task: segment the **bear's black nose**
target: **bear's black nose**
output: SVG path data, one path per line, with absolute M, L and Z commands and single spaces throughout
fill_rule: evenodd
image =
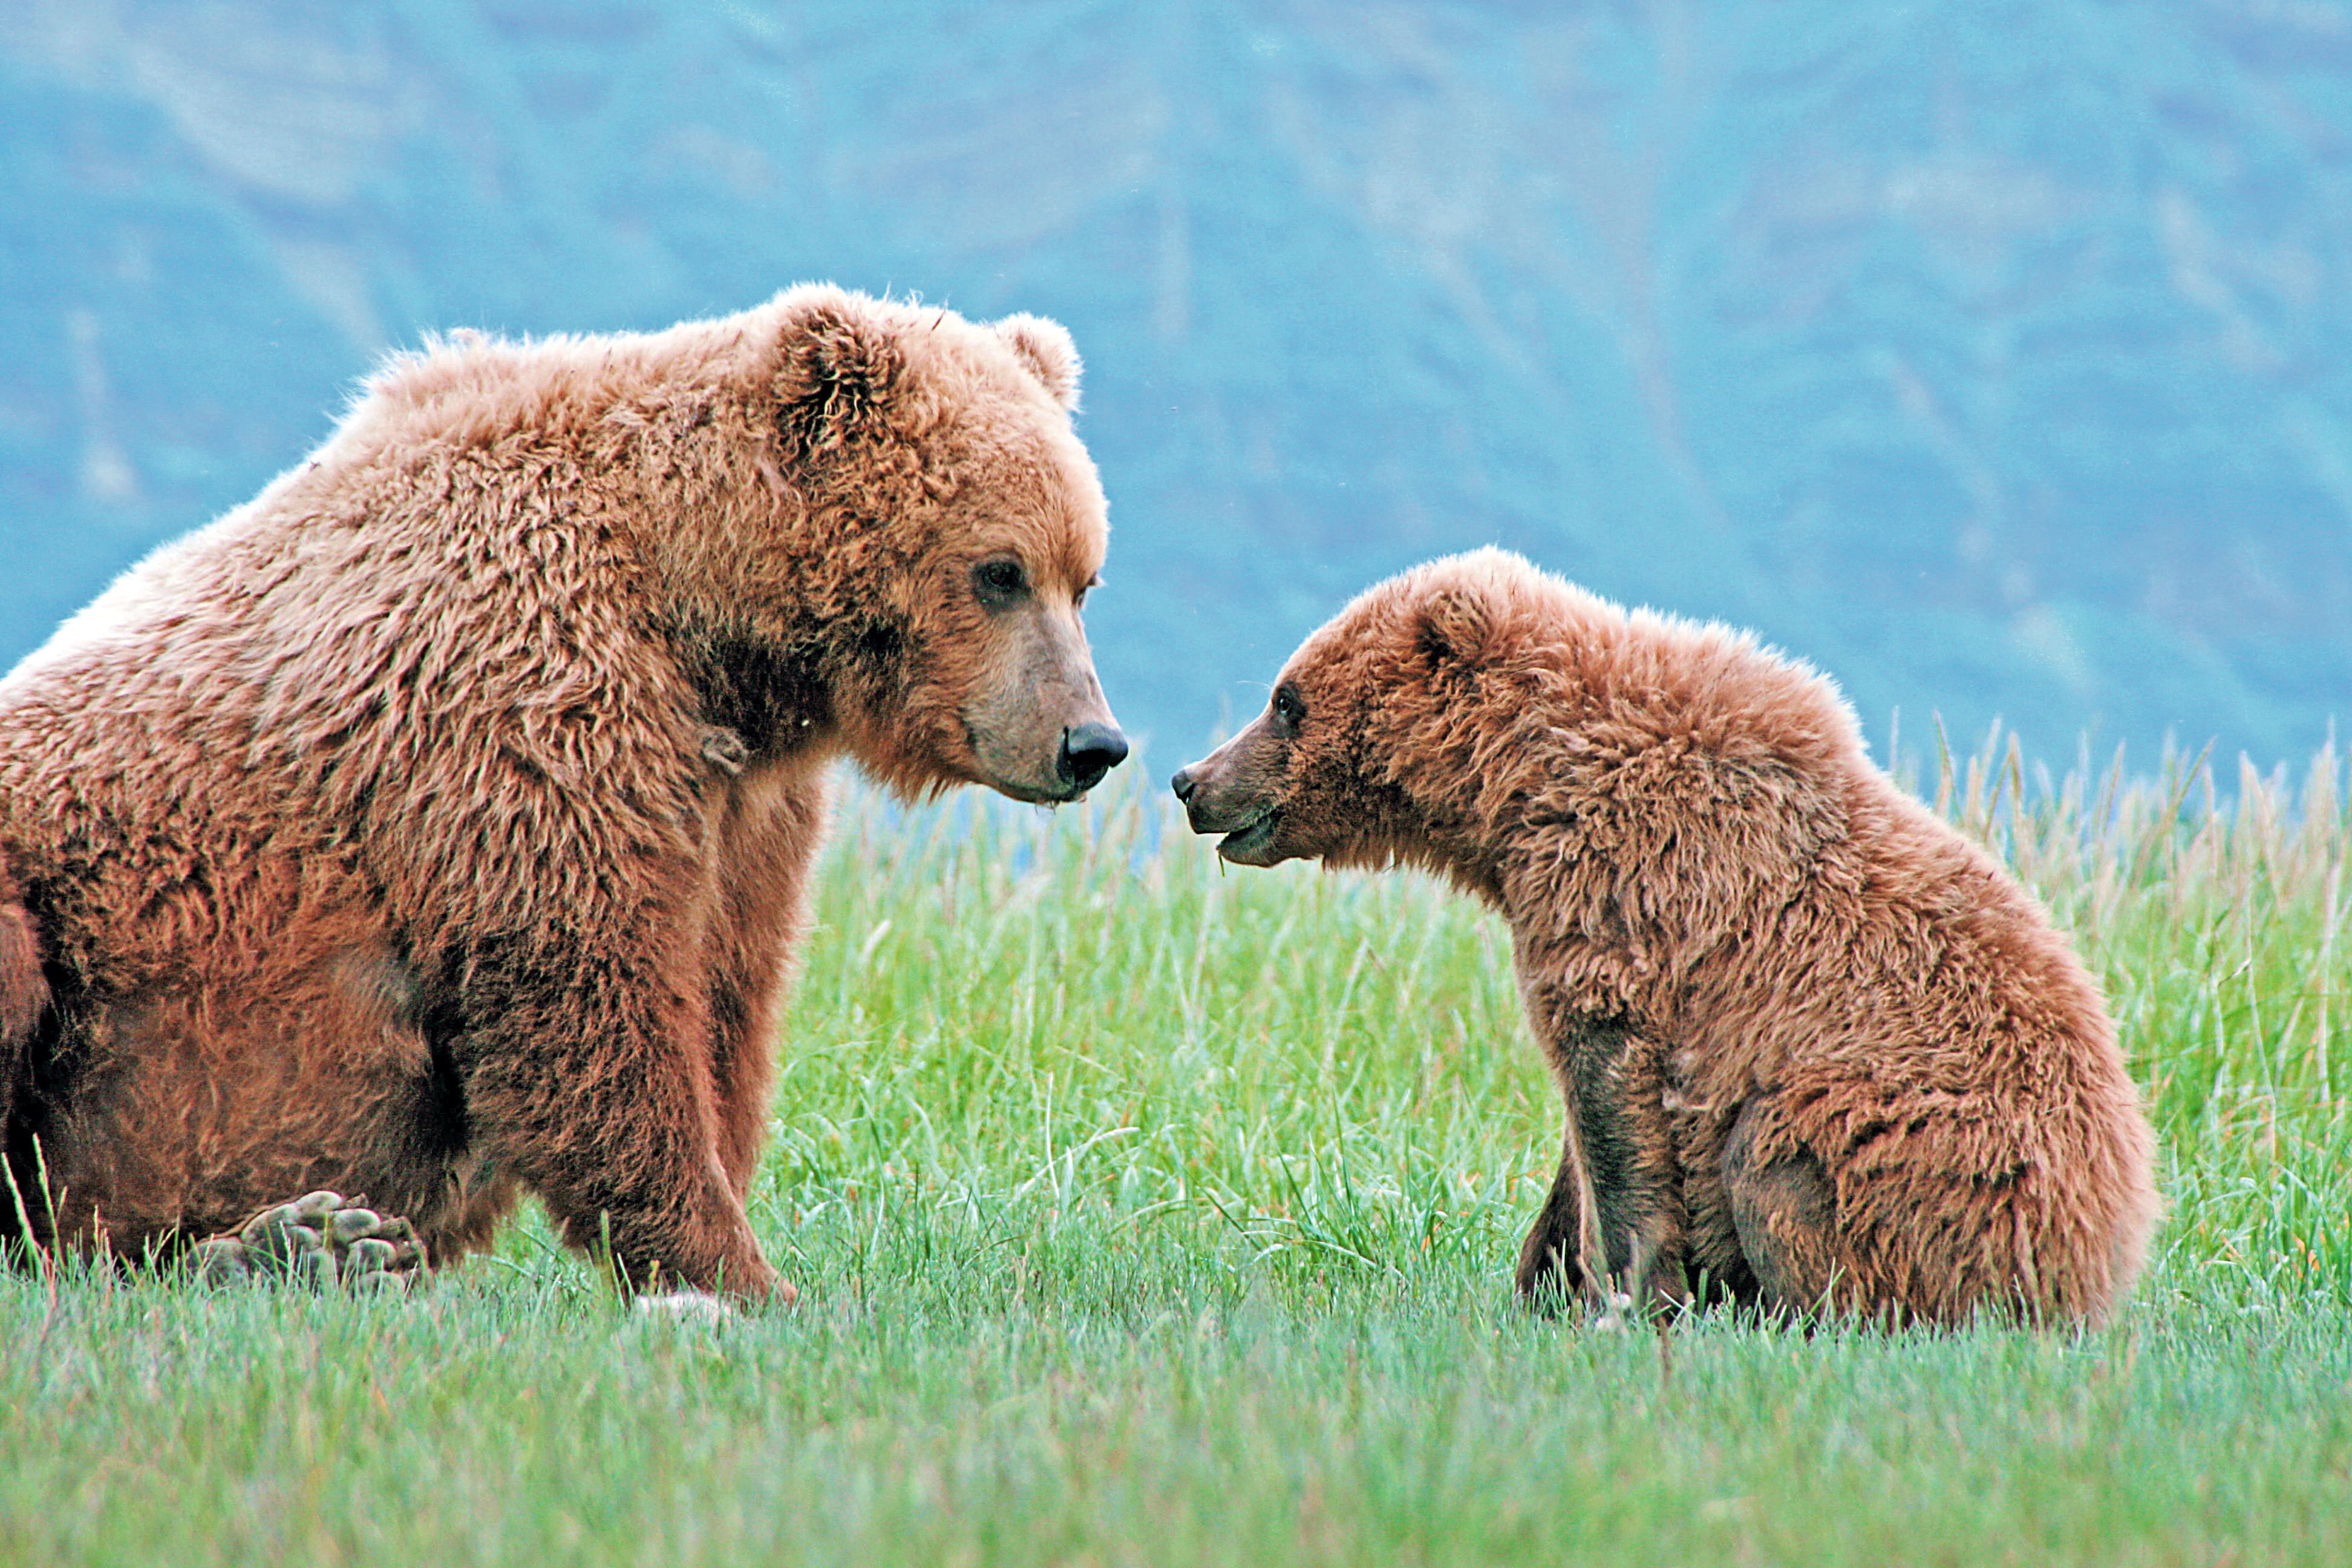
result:
M 1108 773 L 1128 756 L 1129 748 L 1124 737 L 1114 725 L 1088 722 L 1065 731 L 1058 764 L 1061 774 L 1081 792 L 1092 789 Z
M 1170 781 L 1170 787 L 1181 803 L 1188 803 L 1197 784 L 1197 780 L 1192 768 L 1186 767 L 1178 771 Z

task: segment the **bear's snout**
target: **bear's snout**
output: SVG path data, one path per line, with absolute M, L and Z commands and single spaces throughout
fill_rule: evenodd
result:
M 1170 787 L 1185 808 L 1189 826 L 1197 834 L 1224 833 L 1248 825 L 1265 814 L 1265 803 L 1251 797 L 1255 793 L 1239 784 L 1228 763 L 1229 746 L 1179 771 L 1170 781 Z
M 1114 723 L 1087 722 L 1065 730 L 1057 763 L 1059 776 L 1077 793 L 1088 792 L 1129 754 L 1129 743 Z
M 1216 849 L 1223 858 L 1244 865 L 1270 865 L 1289 856 L 1274 846 L 1281 816 L 1259 764 L 1265 760 L 1260 752 L 1235 753 L 1235 748 L 1250 738 L 1255 731 L 1246 732 L 1214 753 L 1177 772 L 1169 785 L 1185 808 L 1189 826 L 1198 835 L 1224 834 Z
M 1179 770 L 1170 781 L 1170 787 L 1185 808 L 1188 825 L 1196 835 L 1223 832 L 1228 825 L 1222 820 L 1220 793 L 1213 783 L 1215 755 Z

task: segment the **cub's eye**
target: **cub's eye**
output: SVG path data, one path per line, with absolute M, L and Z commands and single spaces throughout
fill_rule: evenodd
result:
M 971 570 L 971 579 L 976 595 L 991 609 L 1004 607 L 1024 596 L 1030 588 L 1026 573 L 1019 561 L 1006 557 L 996 557 L 978 563 Z
M 1295 732 L 1307 716 L 1307 707 L 1296 686 L 1285 682 L 1275 693 L 1272 701 L 1273 710 L 1278 721 L 1287 730 Z
M 1074 607 L 1082 609 L 1090 591 L 1102 585 L 1102 578 L 1098 573 L 1076 590 L 1074 596 Z

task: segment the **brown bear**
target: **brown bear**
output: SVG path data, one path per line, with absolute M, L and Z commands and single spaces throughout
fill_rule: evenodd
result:
M 1370 589 L 1306 642 L 1280 674 L 1266 711 L 1215 752 L 1173 777 L 1192 826 L 1243 865 L 1318 857 L 1328 866 L 1416 865 L 1442 874 L 1508 920 L 1523 1003 L 1567 1102 L 1566 1143 L 1554 1185 L 1522 1249 L 1517 1285 L 1530 1300 L 1580 1300 L 1602 1316 L 1628 1299 L 1650 1308 L 1728 1299 L 1780 1317 L 1825 1311 L 1894 1322 L 1954 1323 L 1982 1309 L 2038 1322 L 2100 1321 L 2138 1273 L 2158 1205 L 2150 1178 L 2152 1137 L 2096 988 L 2042 910 L 1992 859 L 1900 791 L 1866 758 L 1853 715 L 1827 679 L 1733 630 L 1621 608 L 1491 549 L 1433 563 Z
M 530 1192 L 574 1244 L 604 1240 L 626 1279 L 762 1298 L 783 1288 L 746 1224 L 745 1194 L 767 1127 L 772 1043 L 838 754 L 905 795 L 972 781 L 1034 803 L 1077 799 L 1127 753 L 1096 679 L 1079 614 L 1107 544 L 1106 501 L 1072 424 L 1080 363 L 1065 331 L 1034 316 L 976 325 L 948 312 L 809 285 L 741 314 L 647 334 L 436 342 L 377 374 L 328 442 L 251 502 L 142 563 L 0 683 L 0 1116 L 16 1199 L 0 1193 L 0 1236 L 162 1254 L 308 1188 L 334 1187 L 407 1215 L 437 1255 L 474 1247 Z

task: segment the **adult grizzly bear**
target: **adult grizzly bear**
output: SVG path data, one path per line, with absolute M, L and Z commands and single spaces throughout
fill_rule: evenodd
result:
M 34 1237 L 163 1252 L 309 1187 L 363 1191 L 446 1254 L 482 1243 L 523 1192 L 537 1194 L 574 1244 L 604 1237 L 631 1281 L 787 1297 L 747 1226 L 743 1197 L 765 1131 L 772 1037 L 826 809 L 825 764 L 841 752 L 905 795 L 974 781 L 1030 802 L 1076 799 L 1126 754 L 1094 675 L 1078 611 L 1106 548 L 1105 500 L 1071 423 L 1079 362 L 1060 327 L 1028 316 L 981 326 L 943 312 L 804 286 L 743 314 L 649 334 L 443 343 L 390 364 L 321 448 L 247 505 L 139 565 L 0 684 L 0 851 L 18 898 L 0 893 L 0 1115 Z M 0 1194 L 0 1234 L 21 1234 L 15 1204 Z
M 1508 919 L 1523 1001 L 1567 1101 L 1560 1170 L 1517 1266 L 1522 1293 L 1682 1303 L 1702 1289 L 1783 1315 L 1826 1310 L 1892 1321 L 1954 1322 L 1984 1307 L 2040 1321 L 2102 1319 L 2137 1276 L 2158 1205 L 2150 1180 L 2151 1135 L 2094 984 L 2035 902 L 1988 857 L 1899 791 L 1865 757 L 1853 716 L 1826 679 L 1734 632 L 1616 607 L 1496 551 L 1437 561 L 1370 590 L 1309 638 L 1286 665 L 1260 719 L 1172 782 L 1196 832 L 1226 834 L 1218 852 L 1241 864 L 1420 865 L 1444 874 Z

